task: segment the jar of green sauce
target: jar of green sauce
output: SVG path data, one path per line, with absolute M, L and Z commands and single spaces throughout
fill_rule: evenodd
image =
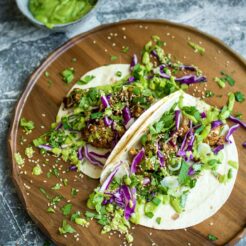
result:
M 30 11 L 35 18 L 49 28 L 53 28 L 56 24 L 65 24 L 73 22 L 79 19 L 83 16 L 87 14 L 94 6 L 98 0 L 29 0 L 29 7 Z

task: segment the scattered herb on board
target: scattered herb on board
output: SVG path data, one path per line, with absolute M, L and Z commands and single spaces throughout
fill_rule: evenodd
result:
M 77 211 L 71 215 L 71 221 L 75 221 L 75 219 L 80 217 L 81 214 L 80 211 Z
M 74 72 L 75 74 L 74 68 L 69 68 L 65 69 L 65 70 L 61 72 L 61 75 L 63 79 L 63 81 L 67 83 L 68 84 L 72 82 L 74 78 Z
M 156 220 L 157 224 L 160 224 L 161 222 L 161 217 L 157 217 Z
M 23 117 L 22 117 L 20 121 L 20 125 L 26 133 L 31 133 L 31 132 L 35 127 L 35 125 L 33 121 L 29 121 Z
M 234 86 L 235 85 L 235 81 L 231 76 L 227 74 L 223 71 L 221 71 L 221 75 L 223 75 L 223 77 L 221 78 L 219 78 L 225 82 L 227 82 L 230 86 Z
M 46 70 L 44 74 L 46 78 L 49 77 L 49 72 L 47 71 Z
M 93 75 L 86 75 L 85 77 L 81 78 L 80 79 L 77 83 L 77 84 L 82 85 L 84 85 L 88 83 L 96 77 Z
M 42 194 L 49 200 L 51 200 L 52 199 L 50 195 L 48 194 L 44 188 L 40 187 L 39 189 Z
M 122 48 L 121 52 L 126 53 L 129 51 L 129 47 L 126 47 Z
M 204 48 L 197 44 L 193 42 L 188 42 L 189 46 L 193 49 L 195 53 L 199 53 L 200 55 L 204 55 L 205 51 L 205 48 Z
M 239 91 L 238 91 L 234 93 L 235 97 L 235 100 L 238 102 L 242 103 L 245 99 L 245 98 L 244 94 Z
M 62 225 L 62 227 L 59 227 L 59 230 L 60 234 L 72 233 L 76 232 L 75 230 L 72 226 L 68 224 L 66 220 L 63 220 Z
M 61 210 L 64 216 L 65 215 L 66 216 L 70 214 L 72 208 L 72 204 L 69 203 L 65 205 L 61 208 Z
M 36 176 L 38 176 L 42 174 L 42 170 L 40 165 L 37 164 L 34 168 L 33 166 L 32 174 Z
M 111 56 L 111 61 L 114 61 L 118 59 L 118 57 L 114 55 Z
M 51 87 L 53 83 L 54 82 L 50 80 L 46 81 L 48 82 L 48 86 Z
M 19 152 L 15 153 L 14 155 L 16 162 L 19 166 L 23 166 L 24 164 L 24 160 Z
M 78 189 L 74 188 L 72 188 L 71 190 L 71 194 L 74 198 L 78 193 Z
M 35 152 L 32 147 L 27 147 L 25 150 L 25 154 L 29 159 L 33 157 L 33 155 Z
M 211 234 L 208 234 L 208 239 L 211 241 L 216 241 L 218 238 L 215 236 Z
M 215 77 L 214 80 L 218 85 L 220 88 L 225 88 L 225 81 L 224 80 L 217 77 Z
M 205 93 L 205 97 L 208 98 L 214 96 L 214 93 L 212 91 L 208 90 L 206 90 Z
M 57 190 L 61 189 L 61 185 L 62 186 L 60 183 L 56 183 L 52 188 L 53 190 Z
M 241 119 L 243 114 L 240 112 L 236 112 L 234 115 L 236 118 Z

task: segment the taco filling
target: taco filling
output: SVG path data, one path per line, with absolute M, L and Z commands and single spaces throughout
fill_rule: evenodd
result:
M 198 223 L 215 213 L 223 203 L 223 195 L 231 192 L 236 174 L 236 166 L 231 164 L 237 161 L 235 146 L 232 142 L 231 135 L 238 125 L 229 128 L 225 121 L 232 110 L 234 99 L 234 95 L 230 93 L 228 105 L 221 110 L 200 102 L 192 105 L 194 98 L 186 94 L 171 102 L 166 110 L 158 109 L 160 115 L 155 120 L 155 116 L 150 116 L 149 125 L 144 129 L 140 129 L 135 135 L 135 140 L 130 140 L 129 145 L 121 154 L 105 167 L 101 177 L 102 184 L 90 196 L 88 203 L 88 208 L 97 210 L 92 217 L 100 218 L 98 222 L 103 225 L 103 233 L 116 230 L 129 237 L 130 222 L 159 229 L 173 229 L 184 228 Z M 230 158 L 235 160 L 227 160 L 227 153 L 230 147 Z
M 97 170 L 97 174 L 93 175 L 88 171 L 88 162 L 96 168 L 102 168 L 109 153 L 115 146 L 120 139 L 130 127 L 149 107 L 162 98 L 180 89 L 186 89 L 189 84 L 204 82 L 207 80 L 195 66 L 186 66 L 179 62 L 172 62 L 170 54 L 165 54 L 163 47 L 164 43 L 156 36 L 152 38 L 154 39 L 146 44 L 142 53 L 142 60 L 139 62 L 135 54 L 130 65 L 111 65 L 99 68 L 98 69 L 103 72 L 107 72 L 107 81 L 99 81 L 95 87 L 93 83 L 98 82 L 96 76 L 96 69 L 88 73 L 89 75 L 83 76 L 70 92 L 63 100 L 62 106 L 58 114 L 57 122 L 53 123 L 50 131 L 34 141 L 34 144 L 45 152 L 48 151 L 70 162 L 73 168 L 77 168 L 92 177 L 99 177 L 100 171 Z M 86 168 L 82 168 L 85 163 L 87 164 Z M 116 66 L 120 71 L 115 71 Z

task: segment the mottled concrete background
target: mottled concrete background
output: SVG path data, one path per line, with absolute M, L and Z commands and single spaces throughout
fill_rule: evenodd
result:
M 21 92 L 25 86 L 27 77 L 53 49 L 59 46 L 66 41 L 69 37 L 103 23 L 114 22 L 122 19 L 135 18 L 163 18 L 192 25 L 221 39 L 243 56 L 246 57 L 246 0 L 133 0 L 124 1 L 118 0 L 104 0 L 101 6 L 88 22 L 78 30 L 65 34 L 60 33 L 54 34 L 39 29 L 33 26 L 18 12 L 14 0 L 0 0 L 0 147 L 0 245 L 8 246 L 11 245 L 43 245 L 46 238 L 30 219 L 24 210 L 17 196 L 10 178 L 10 164 L 7 156 L 6 145 L 6 139 L 13 108 Z M 246 245 L 245 239 L 240 245 Z

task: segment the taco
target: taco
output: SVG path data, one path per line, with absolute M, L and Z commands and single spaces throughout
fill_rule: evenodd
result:
M 161 47 L 162 43 L 158 42 L 150 42 L 145 47 L 143 52 L 142 61 L 138 62 L 137 56 L 134 54 L 131 64 L 116 64 L 99 67 L 86 73 L 72 88 L 64 99 L 58 113 L 56 121 L 48 132 L 34 141 L 34 145 L 44 151 L 48 151 L 70 163 L 70 169 L 80 171 L 92 178 L 99 178 L 102 169 L 109 155 L 111 160 L 118 153 L 123 146 L 116 143 L 122 138 L 121 143 L 126 143 L 134 131 L 128 128 L 138 129 L 148 116 L 147 109 L 168 95 L 180 89 L 186 89 L 188 84 L 205 82 L 206 78 L 201 73 L 198 69 L 193 66 L 186 66 L 180 63 L 171 61 L 171 56 L 165 53 Z M 152 107 L 158 107 L 158 104 Z
M 210 106 L 204 102 L 185 93 L 178 91 L 167 97 L 167 102 L 160 104 L 158 109 L 148 109 L 149 116 L 135 132 L 122 151 L 110 161 L 106 163 L 101 175 L 101 185 L 89 196 L 88 207 L 96 210 L 97 214 L 103 213 L 107 220 L 103 228 L 103 232 L 108 232 L 112 230 L 117 230 L 129 237 L 130 222 L 157 229 L 168 230 L 186 228 L 198 224 L 211 216 L 219 210 L 228 198 L 233 188 L 236 179 L 238 164 L 238 152 L 232 134 L 238 127 L 238 124 L 229 128 L 225 120 L 231 113 L 235 98 L 233 94 L 229 95 L 228 105 L 223 107 L 223 110 Z M 113 223 L 117 217 L 118 227 Z M 100 212 L 98 207 L 100 203 Z

